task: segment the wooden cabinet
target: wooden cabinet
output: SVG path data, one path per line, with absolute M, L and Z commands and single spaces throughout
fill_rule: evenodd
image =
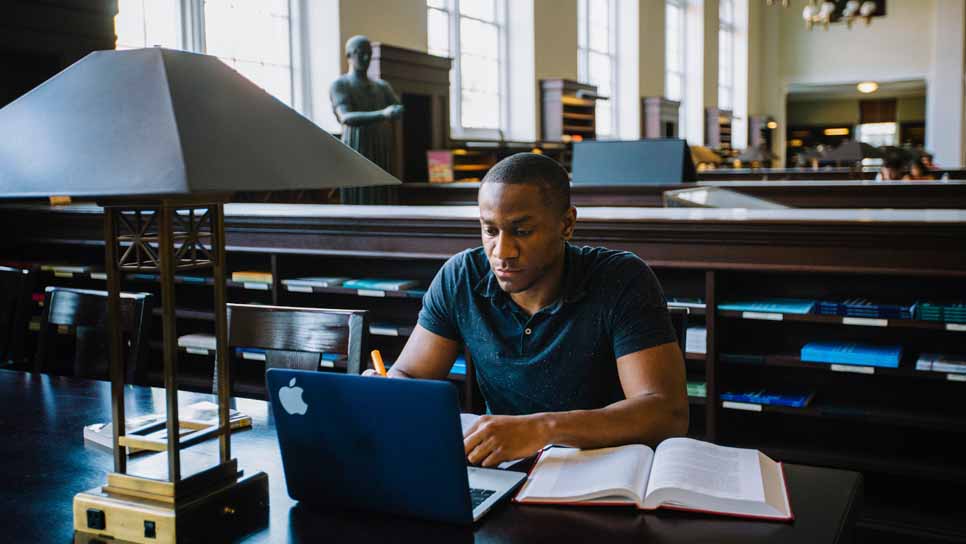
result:
M 680 102 L 667 99 L 663 97 L 646 97 L 641 99 L 641 110 L 642 114 L 641 133 L 642 138 L 678 138 L 679 132 L 679 116 Z
M 732 148 L 732 112 L 714 107 L 706 108 L 705 142 L 706 146 L 719 151 L 730 151 Z
M 559 141 L 568 142 L 596 138 L 596 102 L 597 90 L 596 86 L 563 79 L 546 79 L 540 81 L 542 113 L 541 139 L 547 141 Z

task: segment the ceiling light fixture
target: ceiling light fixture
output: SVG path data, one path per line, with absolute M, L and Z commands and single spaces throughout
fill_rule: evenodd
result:
M 877 91 L 879 87 L 878 83 L 873 81 L 866 81 L 858 83 L 856 87 L 858 91 L 865 94 L 869 94 Z

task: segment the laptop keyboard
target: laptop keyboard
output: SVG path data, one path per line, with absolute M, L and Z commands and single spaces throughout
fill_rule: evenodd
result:
M 474 509 L 481 504 L 488 498 L 495 493 L 495 490 L 483 489 L 479 489 L 471 488 L 470 493 L 472 508 Z

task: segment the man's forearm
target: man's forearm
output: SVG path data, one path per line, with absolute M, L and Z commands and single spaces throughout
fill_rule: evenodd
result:
M 371 124 L 383 121 L 386 119 L 381 110 L 363 112 L 365 111 L 350 112 L 345 112 L 340 115 L 340 119 L 342 123 L 351 126 L 359 126 Z
M 612 404 L 601 409 L 543 413 L 539 414 L 547 438 L 545 442 L 582 448 L 597 448 L 632 443 L 643 443 L 653 447 L 668 437 L 682 436 L 687 433 L 689 412 L 686 398 L 681 401 L 658 395 L 641 395 Z

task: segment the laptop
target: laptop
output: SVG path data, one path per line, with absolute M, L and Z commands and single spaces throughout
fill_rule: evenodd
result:
M 272 368 L 266 372 L 266 381 L 279 442 L 288 492 L 292 499 L 321 508 L 350 508 L 382 512 L 452 523 L 472 523 L 481 517 L 525 480 L 526 473 L 466 466 L 457 390 L 450 382 L 380 378 L 311 371 Z

